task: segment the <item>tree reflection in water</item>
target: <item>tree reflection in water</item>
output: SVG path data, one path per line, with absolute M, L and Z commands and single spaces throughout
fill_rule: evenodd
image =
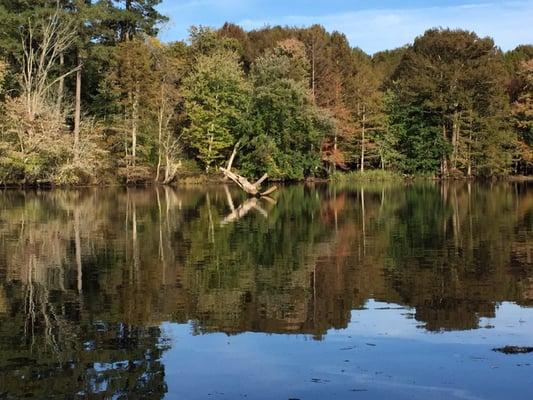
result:
M 170 345 L 159 327 L 163 321 L 191 324 L 193 334 L 254 332 L 307 334 L 319 340 L 332 328 L 346 328 L 353 310 L 364 308 L 369 298 L 411 307 L 424 329 L 434 331 L 478 328 L 480 318 L 493 316 L 500 301 L 511 301 L 529 307 L 533 301 L 533 191 L 527 184 L 451 184 L 421 183 L 335 187 L 307 185 L 289 186 L 277 193 L 275 201 L 250 200 L 225 186 L 205 190 L 160 188 L 140 189 L 89 189 L 81 191 L 4 191 L 0 199 L 0 397 L 16 398 L 25 396 L 46 397 L 85 396 L 116 397 L 135 395 L 150 398 L 160 398 L 167 392 L 161 355 Z

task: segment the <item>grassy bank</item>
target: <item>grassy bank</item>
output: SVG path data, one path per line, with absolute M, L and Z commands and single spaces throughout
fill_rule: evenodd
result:
M 336 172 L 331 175 L 330 180 L 337 183 L 358 182 L 369 182 L 390 181 L 403 180 L 404 176 L 396 172 L 388 171 L 379 169 L 379 170 L 356 171 L 348 172 L 349 173 Z

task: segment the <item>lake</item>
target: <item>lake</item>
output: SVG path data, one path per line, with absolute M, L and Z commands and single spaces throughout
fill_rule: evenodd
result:
M 507 354 L 493 350 L 507 346 L 533 346 L 533 185 L 525 183 L 451 183 L 425 182 L 351 185 L 288 185 L 266 200 L 249 200 L 231 185 L 185 188 L 110 188 L 74 190 L 4 190 L 0 196 L 0 398 L 301 399 L 529 399 L 533 397 L 533 353 Z

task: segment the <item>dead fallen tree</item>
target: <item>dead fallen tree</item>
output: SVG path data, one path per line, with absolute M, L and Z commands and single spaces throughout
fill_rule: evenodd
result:
M 232 165 L 238 150 L 239 144 L 238 142 L 235 146 L 226 168 L 221 167 L 220 169 L 226 178 L 230 179 L 234 182 L 244 191 L 250 195 L 256 197 L 262 197 L 267 196 L 277 190 L 276 185 L 261 193 L 261 186 L 264 181 L 268 178 L 268 174 L 265 173 L 261 178 L 254 183 L 249 182 L 248 179 L 242 176 L 231 171 Z

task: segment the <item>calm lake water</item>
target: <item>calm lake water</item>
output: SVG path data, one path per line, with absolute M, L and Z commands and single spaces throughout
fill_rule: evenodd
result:
M 533 185 L 509 183 L 479 184 L 398 184 L 357 186 L 287 186 L 272 196 L 273 200 L 247 201 L 239 191 L 223 185 L 206 188 L 90 189 L 78 191 L 5 191 L 0 194 L 0 399 L 31 398 L 312 399 L 533 399 L 533 354 L 506 355 L 492 350 L 504 346 L 533 346 Z

